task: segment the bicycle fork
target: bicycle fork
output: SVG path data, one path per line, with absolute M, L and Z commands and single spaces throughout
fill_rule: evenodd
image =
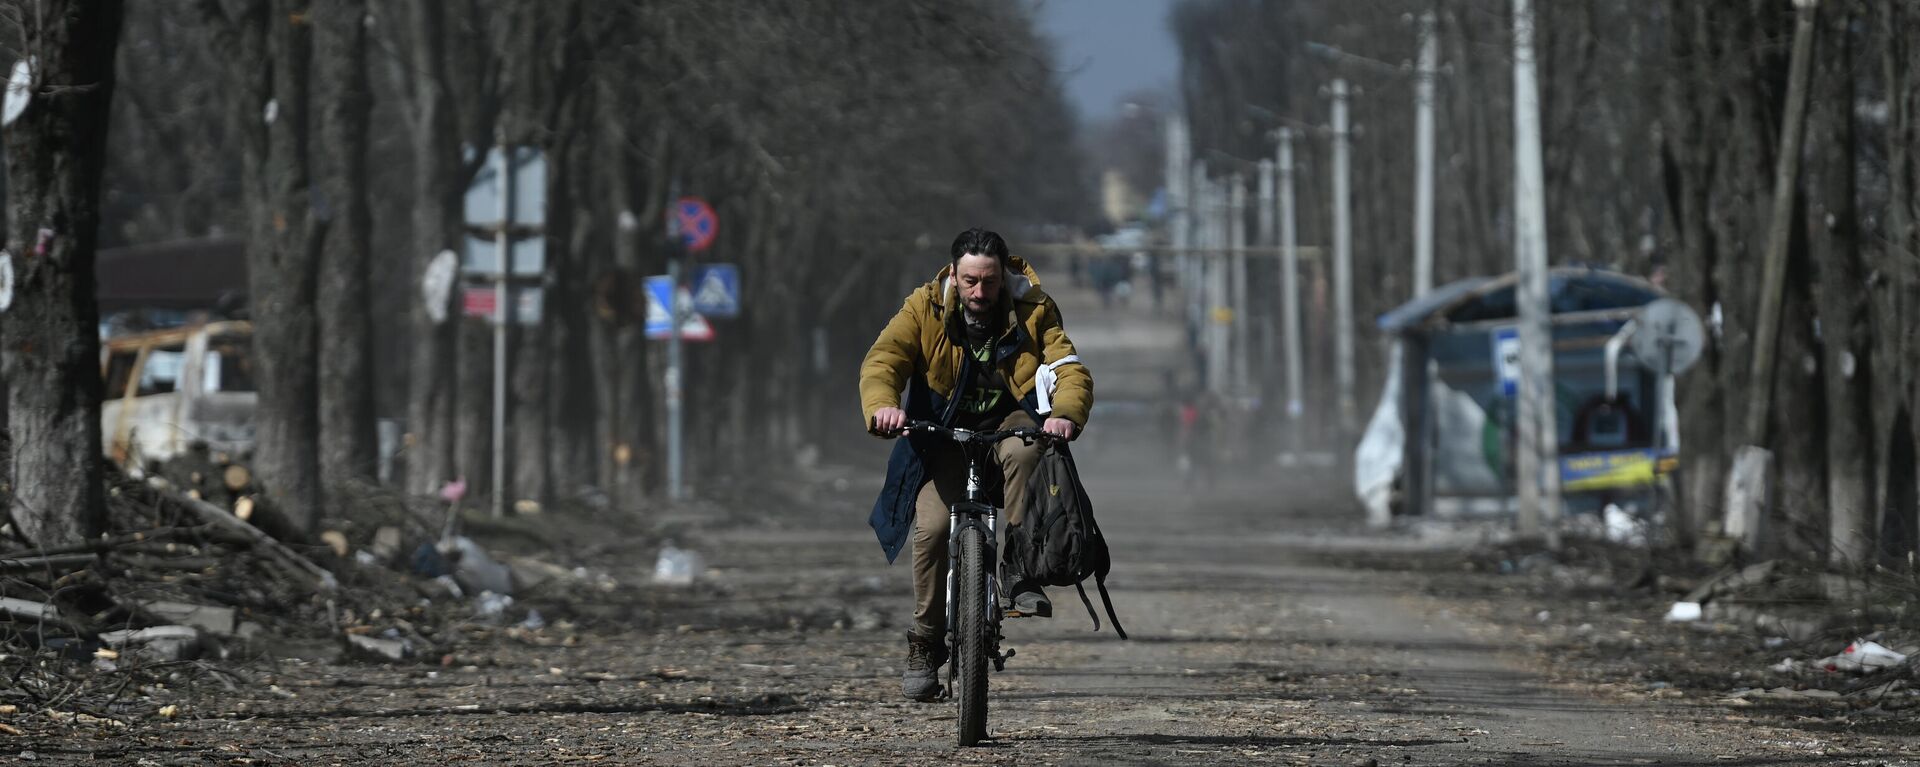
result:
M 946 582 L 946 610 L 948 646 L 957 652 L 959 647 L 954 557 L 958 555 L 960 535 L 965 528 L 982 528 L 985 554 L 984 566 L 986 613 L 989 618 L 992 633 L 989 644 L 994 671 L 1003 671 L 1006 661 L 1015 656 L 1015 650 L 1009 649 L 1002 653 L 1000 647 L 1001 608 L 998 604 L 998 587 L 997 582 L 998 562 L 996 524 L 998 509 L 982 498 L 982 486 L 977 461 L 969 460 L 965 501 L 949 508 L 949 564 Z M 957 664 L 951 662 L 948 667 L 949 684 L 945 685 L 943 696 L 951 694 L 953 677 L 957 672 Z

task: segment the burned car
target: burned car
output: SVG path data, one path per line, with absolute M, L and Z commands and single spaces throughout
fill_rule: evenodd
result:
M 102 432 L 109 456 L 123 467 L 148 470 L 184 453 L 203 449 L 226 460 L 240 460 L 254 448 L 256 395 L 251 346 L 251 324 L 243 321 L 221 321 L 112 337 L 103 342 L 102 365 L 106 388 L 102 409 Z

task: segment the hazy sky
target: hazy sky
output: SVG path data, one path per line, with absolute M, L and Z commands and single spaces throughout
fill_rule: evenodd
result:
M 1173 0 L 1035 0 L 1043 32 L 1059 43 L 1058 60 L 1069 98 L 1086 122 L 1112 115 L 1123 94 L 1136 89 L 1160 86 L 1172 87 L 1178 72 L 1178 51 L 1166 27 L 1166 17 Z

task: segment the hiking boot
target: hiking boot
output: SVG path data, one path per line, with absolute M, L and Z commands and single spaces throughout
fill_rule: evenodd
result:
M 1007 599 L 1004 615 L 1009 618 L 1029 617 L 1051 618 L 1051 602 L 1039 586 L 1023 585 L 1020 590 Z
M 909 701 L 926 702 L 934 700 L 940 694 L 939 672 L 949 657 L 943 639 L 936 637 L 924 637 L 910 631 L 907 636 L 908 642 L 908 660 L 902 679 L 902 693 Z

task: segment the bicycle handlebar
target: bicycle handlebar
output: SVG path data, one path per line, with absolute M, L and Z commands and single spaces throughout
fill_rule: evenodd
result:
M 978 431 L 948 427 L 928 421 L 912 421 L 895 434 L 904 434 L 917 431 L 923 433 L 950 436 L 954 441 L 963 443 L 994 444 L 1007 439 L 1018 438 L 1028 442 L 1035 440 L 1065 441 L 1065 438 L 1031 427 L 1021 427 L 1003 430 L 986 430 Z

